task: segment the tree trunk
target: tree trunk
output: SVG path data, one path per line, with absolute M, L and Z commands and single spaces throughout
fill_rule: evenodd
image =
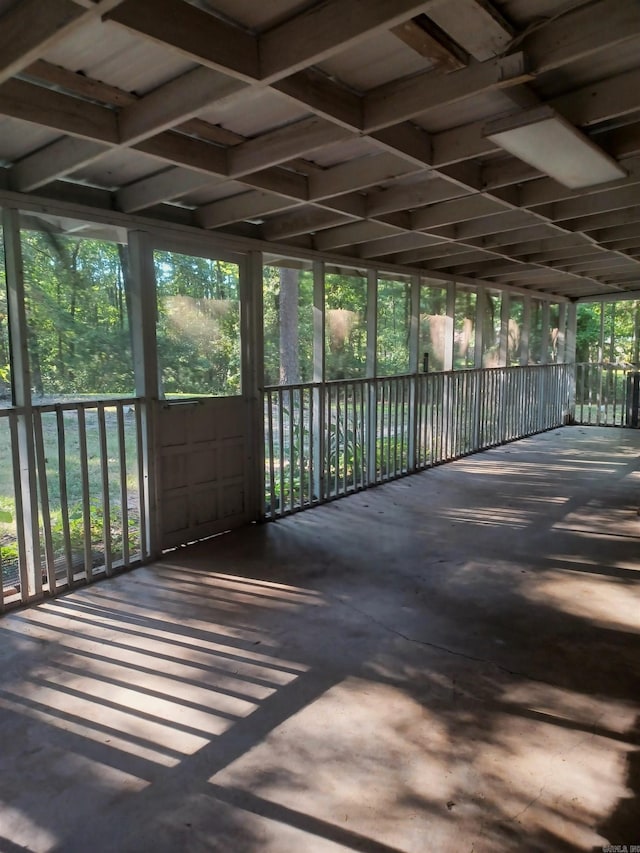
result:
M 280 296 L 279 300 L 280 318 L 280 385 L 295 384 L 300 381 L 299 370 L 299 322 L 298 307 L 299 285 L 299 274 L 297 270 L 288 268 L 280 268 Z

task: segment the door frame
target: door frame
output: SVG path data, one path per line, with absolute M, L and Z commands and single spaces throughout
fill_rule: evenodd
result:
M 145 488 L 148 497 L 150 550 L 152 558 L 161 555 L 163 543 L 161 502 L 162 465 L 159 453 L 161 447 L 159 429 L 161 408 L 195 403 L 199 398 L 185 398 L 176 402 L 161 395 L 160 370 L 157 348 L 156 327 L 158 311 L 154 251 L 162 251 L 237 264 L 239 275 L 241 376 L 241 393 L 237 396 L 244 401 L 246 444 L 245 464 L 247 468 L 246 521 L 261 520 L 264 515 L 264 424 L 262 394 L 263 373 L 262 302 L 262 253 L 258 251 L 235 251 L 224 248 L 214 240 L 166 237 L 152 231 L 129 231 L 129 252 L 132 269 L 132 323 L 142 333 L 134 346 L 137 395 L 145 402 L 144 435 L 144 450 Z M 206 397 L 207 402 L 217 397 Z

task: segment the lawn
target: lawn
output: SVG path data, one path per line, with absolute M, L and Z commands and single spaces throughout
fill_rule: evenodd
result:
M 81 438 L 78 409 L 64 411 L 60 430 L 56 412 L 42 412 L 42 455 L 47 494 L 46 513 L 39 480 L 38 487 L 39 522 L 43 568 L 46 539 L 43 531 L 50 524 L 52 550 L 56 568 L 56 576 L 66 575 L 66 531 L 74 573 L 84 573 L 85 553 L 85 533 L 87 537 L 87 557 L 95 568 L 105 564 L 105 532 L 110 536 L 113 562 L 123 559 L 125 535 L 131 557 L 141 550 L 140 513 L 136 416 L 133 407 L 123 407 L 121 430 L 116 406 L 109 406 L 104 413 L 104 434 L 101 435 L 98 408 L 85 408 L 85 440 Z M 11 437 L 8 417 L 0 417 L 0 554 L 5 588 L 14 588 L 19 578 L 17 537 Z M 61 473 L 59 444 L 62 445 L 63 479 Z M 40 440 L 36 427 L 36 446 Z M 87 460 L 85 471 L 82 462 L 83 457 Z M 39 466 L 39 479 L 44 475 Z M 66 504 L 62 500 L 66 488 Z

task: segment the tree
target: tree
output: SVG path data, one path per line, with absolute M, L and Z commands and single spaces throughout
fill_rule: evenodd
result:
M 119 248 L 116 244 L 93 240 L 82 240 L 63 236 L 51 230 L 22 231 L 22 249 L 24 266 L 29 356 L 35 396 L 130 394 L 134 389 L 130 336 L 124 294 L 124 281 Z
M 299 292 L 299 275 L 298 270 L 284 266 L 280 271 L 280 283 L 279 302 L 280 322 L 279 337 L 280 369 L 279 374 L 280 384 L 287 385 L 296 384 L 300 382 L 299 361 L 299 312 L 298 308 Z

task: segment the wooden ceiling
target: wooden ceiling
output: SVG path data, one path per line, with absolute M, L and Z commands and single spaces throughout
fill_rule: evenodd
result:
M 71 200 L 290 246 L 386 265 L 399 264 L 450 277 L 461 276 L 572 298 L 640 290 L 640 0 L 323 0 L 269 0 L 0 0 L 0 180 L 5 193 Z M 610 183 L 573 191 L 498 148 L 483 135 L 488 121 L 546 103 L 620 163 L 627 177 Z

